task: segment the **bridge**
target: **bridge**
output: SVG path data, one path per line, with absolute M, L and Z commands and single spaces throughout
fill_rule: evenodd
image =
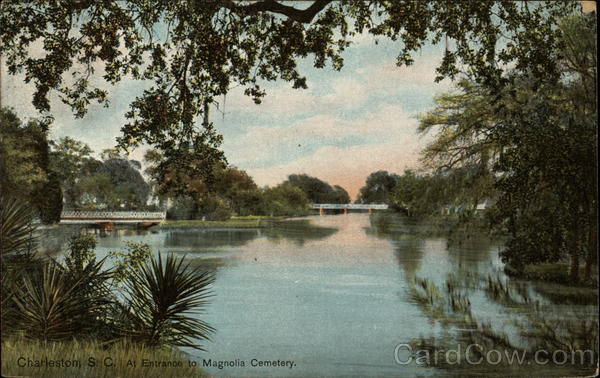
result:
M 368 210 L 369 214 L 374 210 L 387 210 L 389 206 L 386 204 L 312 204 L 312 209 L 318 209 L 320 214 L 324 214 L 324 210 L 343 210 L 346 215 L 349 210 Z
M 114 224 L 134 224 L 140 226 L 146 227 L 160 223 L 166 218 L 166 212 L 111 211 L 63 211 L 61 214 L 60 224 L 94 224 L 103 229 L 109 230 L 114 229 Z

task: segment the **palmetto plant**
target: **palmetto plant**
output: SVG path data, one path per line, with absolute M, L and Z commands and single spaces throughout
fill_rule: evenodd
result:
M 103 261 L 97 262 L 93 261 L 84 267 L 84 274 L 74 275 L 56 262 L 48 262 L 41 269 L 41 274 L 21 276 L 21 280 L 14 285 L 14 292 L 11 298 L 16 310 L 10 313 L 7 322 L 17 331 L 21 331 L 25 337 L 46 341 L 66 339 L 91 333 L 97 326 L 106 305 L 111 303 L 110 297 L 104 297 L 105 291 L 100 288 L 107 274 L 102 268 Z
M 123 323 L 122 333 L 137 342 L 152 346 L 170 345 L 191 347 L 200 350 L 204 350 L 197 340 L 206 340 L 215 329 L 196 317 L 207 303 L 207 299 L 211 296 L 210 287 L 214 281 L 214 277 L 211 273 L 198 271 L 183 263 L 184 258 L 177 258 L 172 255 L 168 255 L 165 262 L 159 254 L 158 259 L 153 258 L 137 270 L 125 280 L 126 304 L 122 306 Z
M 2 198 L 0 202 L 0 249 L 2 253 L 2 334 L 21 333 L 24 337 L 48 341 L 90 337 L 109 342 L 124 338 L 150 346 L 187 346 L 203 350 L 201 346 L 195 344 L 200 340 L 207 339 L 214 329 L 195 316 L 201 312 L 211 294 L 209 288 L 214 281 L 212 274 L 200 272 L 171 255 L 164 261 L 160 256 L 145 263 L 136 260 L 126 277 L 124 295 L 119 298 L 114 293 L 115 272 L 103 269 L 103 260 L 96 262 L 93 251 L 96 242 L 88 235 L 78 235 L 71 240 L 70 251 L 64 265 L 56 261 L 38 258 L 31 253 L 35 251 L 32 222 L 33 214 L 31 208 L 17 200 Z
M 10 321 L 17 310 L 13 301 L 16 291 L 16 283 L 23 275 L 32 275 L 37 274 L 40 260 L 30 253 L 35 247 L 35 238 L 32 225 L 33 211 L 31 207 L 25 203 L 13 198 L 2 196 L 0 200 L 0 254 L 2 261 L 0 265 L 1 281 L 1 308 L 2 330 L 3 335 L 10 331 L 14 330 Z
M 32 222 L 34 215 L 32 208 L 27 204 L 16 199 L 3 196 L 0 199 L 0 255 L 5 255 L 20 252 L 28 252 L 35 248 L 35 237 L 33 234 L 34 229 L 32 226 Z

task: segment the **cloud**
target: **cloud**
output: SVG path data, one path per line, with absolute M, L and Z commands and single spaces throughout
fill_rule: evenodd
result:
M 416 138 L 402 138 L 383 144 L 346 147 L 326 146 L 319 149 L 313 154 L 290 163 L 261 168 L 247 169 L 259 185 L 274 185 L 285 180 L 289 174 L 298 173 L 304 173 L 315 176 L 332 184 L 340 185 L 346 189 L 352 198 L 356 198 L 359 189 L 363 186 L 367 176 L 371 173 L 380 170 L 386 170 L 392 172 L 400 172 L 408 168 L 414 168 L 418 166 L 418 151 L 423 147 L 423 141 Z
M 308 81 L 308 89 L 292 89 L 289 83 L 281 82 L 265 85 L 266 94 L 260 105 L 254 104 L 251 98 L 244 95 L 242 88 L 237 88 L 229 93 L 226 102 L 226 112 L 248 115 L 254 115 L 258 113 L 272 118 L 303 114 L 307 115 L 321 113 L 342 112 L 346 109 L 354 109 L 369 104 L 373 99 L 388 96 L 392 103 L 394 98 L 410 96 L 416 91 L 434 93 L 446 91 L 451 88 L 451 83 L 448 79 L 438 83 L 434 82 L 436 75 L 435 70 L 439 63 L 440 56 L 435 54 L 426 54 L 416 57 L 414 65 L 397 67 L 394 61 L 372 61 L 355 69 L 339 72 L 332 72 L 326 79 L 319 81 Z
M 224 142 L 224 148 L 230 160 L 241 166 L 253 166 L 269 158 L 285 162 L 285 157 L 303 155 L 319 146 L 328 145 L 368 144 L 381 143 L 394 139 L 412 136 L 416 128 L 417 121 L 399 105 L 384 105 L 375 109 L 365 110 L 360 117 L 349 120 L 341 119 L 331 114 L 319 114 L 290 124 L 286 123 L 251 127 L 246 133 L 232 136 Z
M 370 172 L 382 169 L 397 172 L 417 165 L 418 153 L 426 141 L 415 134 L 417 122 L 415 115 L 431 106 L 433 94 L 450 89 L 450 81 L 434 84 L 435 70 L 441 60 L 441 50 L 427 49 L 420 55 L 416 54 L 413 66 L 396 67 L 395 59 L 396 44 L 388 42 L 375 46 L 372 37 L 364 34 L 355 38 L 357 42 L 344 53 L 347 64 L 340 72 L 329 69 L 315 69 L 303 62 L 303 72 L 308 78 L 308 90 L 293 89 L 289 82 L 279 81 L 265 84 L 267 94 L 261 105 L 255 105 L 250 98 L 244 95 L 241 87 L 233 88 L 226 97 L 219 99 L 220 111 L 225 112 L 225 118 L 213 117 L 217 127 L 225 136 L 223 147 L 230 163 L 248 171 L 260 185 L 277 184 L 293 173 L 306 173 L 343 186 L 354 196 Z M 69 109 L 52 96 L 53 115 L 57 118 L 51 132 L 55 138 L 68 135 L 87 143 L 98 152 L 114 145 L 114 140 L 125 121 L 124 114 L 129 104 L 143 89 L 146 84 L 126 78 L 113 87 L 101 81 L 102 67 L 98 66 L 93 84 L 101 84 L 110 91 L 111 106 L 108 110 L 92 103 L 88 116 L 83 119 L 74 119 Z M 15 107 L 21 116 L 38 116 L 31 104 L 34 86 L 24 84 L 22 75 L 10 76 L 3 70 L 2 78 L 3 104 Z M 131 156 L 139 159 L 144 149 L 140 149 Z
M 331 115 L 320 115 L 308 118 L 290 125 L 254 127 L 248 132 L 226 143 L 224 147 L 230 162 L 249 172 L 259 185 L 274 185 L 283 181 L 292 173 L 304 173 L 321 178 L 333 184 L 342 185 L 354 197 L 370 173 L 379 170 L 400 172 L 407 168 L 415 168 L 418 164 L 418 153 L 428 140 L 415 132 L 419 122 L 399 105 L 384 105 L 365 113 L 360 117 L 351 121 L 338 119 Z M 348 143 L 350 139 L 357 143 Z

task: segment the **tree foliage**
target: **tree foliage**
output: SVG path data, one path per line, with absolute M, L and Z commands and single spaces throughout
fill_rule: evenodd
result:
M 371 173 L 367 178 L 365 185 L 360 190 L 357 202 L 362 203 L 390 203 L 390 196 L 399 178 L 397 174 L 391 174 L 386 171 L 379 171 Z
M 483 184 L 492 180 L 499 195 L 494 215 L 495 224 L 511 235 L 502 254 L 503 260 L 518 269 L 526 264 L 557 261 L 568 257 L 571 262 L 571 278 L 577 282 L 580 257 L 586 256 L 586 273 L 587 279 L 596 254 L 597 234 L 597 126 L 595 16 L 575 15 L 559 20 L 557 39 L 560 50 L 553 55 L 561 80 L 540 83 L 534 72 L 511 71 L 511 83 L 499 91 L 489 85 L 463 81 L 459 83 L 460 93 L 440 96 L 437 100 L 437 108 L 421 118 L 421 131 L 436 131 L 435 140 L 424 150 L 424 159 L 434 168 L 453 171 L 469 167 L 479 173 Z M 490 188 L 470 185 L 464 187 L 474 194 L 478 188 Z
M 401 175 L 396 175 L 395 185 L 391 190 L 389 197 L 389 203 L 396 209 L 410 217 L 422 217 L 457 214 L 465 220 L 472 218 L 477 207 L 484 201 L 495 197 L 494 180 L 491 175 L 481 175 L 479 171 L 470 167 L 463 167 L 445 171 L 423 172 L 407 170 Z
M 141 209 L 145 207 L 150 194 L 150 187 L 140 172 L 141 164 L 134 160 L 130 160 L 125 156 L 113 150 L 105 150 L 102 154 L 104 161 L 98 160 L 92 157 L 94 151 L 86 144 L 68 137 L 64 137 L 53 143 L 50 158 L 52 169 L 56 172 L 65 193 L 65 206 L 69 208 L 96 207 L 115 209 Z
M 261 86 L 263 82 L 280 79 L 291 82 L 294 88 L 306 88 L 306 80 L 298 68 L 298 60 L 311 57 L 315 67 L 321 68 L 330 63 L 336 70 L 343 66 L 342 54 L 357 33 L 367 33 L 377 38 L 386 38 L 398 43 L 397 65 L 408 65 L 413 62 L 412 55 L 429 42 L 449 41 L 443 58 L 437 70 L 439 77 L 454 77 L 464 71 L 480 83 L 499 88 L 511 80 L 504 74 L 508 66 L 521 73 L 526 72 L 543 81 L 556 80 L 559 75 L 558 58 L 560 41 L 557 20 L 575 9 L 576 2 L 463 2 L 447 1 L 425 2 L 408 0 L 394 1 L 342 1 L 316 0 L 308 4 L 293 4 L 267 0 L 250 3 L 232 0 L 174 2 L 167 0 L 100 1 L 80 0 L 70 2 L 5 0 L 0 11 L 1 39 L 0 51 L 10 74 L 25 72 L 26 81 L 36 85 L 32 103 L 41 111 L 50 111 L 49 94 L 54 92 L 81 117 L 92 101 L 108 104 L 108 91 L 91 79 L 101 76 L 106 83 L 114 84 L 126 77 L 152 82 L 150 86 L 131 103 L 119 142 L 121 147 L 135 146 L 145 142 L 172 153 L 193 145 L 220 159 L 218 152 L 220 141 L 207 117 L 208 105 L 237 85 L 243 86 L 246 93 L 258 103 L 265 93 Z M 201 115 L 205 116 L 202 127 L 197 127 L 194 120 Z
M 293 174 L 288 176 L 288 179 L 282 184 L 288 184 L 297 187 L 305 193 L 309 200 L 313 203 L 348 203 L 350 199 L 347 192 L 341 187 L 337 185 L 332 187 L 330 184 L 319 179 L 305 174 Z
M 72 208 L 78 206 L 78 201 L 82 194 L 79 184 L 84 178 L 92 175 L 97 164 L 95 160 L 92 156 L 93 150 L 86 144 L 69 137 L 65 137 L 51 143 L 50 163 L 53 171 L 57 172 L 58 178 L 61 183 L 66 207 Z
M 282 215 L 301 215 L 306 214 L 312 201 L 308 196 L 306 192 L 299 187 L 287 182 L 278 185 L 264 190 L 262 194 L 264 198 L 262 208 L 259 210 L 261 215 L 281 216 Z
M 56 174 L 52 168 L 49 159 L 48 124 L 38 120 L 31 120 L 24 125 L 14 112 L 8 109 L 0 109 L 0 191 L 3 196 L 17 198 L 27 202 L 33 206 L 37 214 L 44 223 L 52 223 L 59 221 L 62 208 L 62 192 Z

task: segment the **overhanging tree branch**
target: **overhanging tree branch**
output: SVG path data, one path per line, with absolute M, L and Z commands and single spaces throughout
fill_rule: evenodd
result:
M 237 5 L 235 0 L 222 0 L 221 2 L 222 6 L 238 14 L 242 15 L 255 14 L 261 12 L 271 12 L 284 15 L 293 20 L 302 23 L 310 23 L 316 15 L 328 5 L 333 0 L 317 0 L 312 3 L 311 6 L 303 10 L 298 9 L 290 6 L 284 5 L 274 0 L 266 0 L 257 2 L 247 5 Z

